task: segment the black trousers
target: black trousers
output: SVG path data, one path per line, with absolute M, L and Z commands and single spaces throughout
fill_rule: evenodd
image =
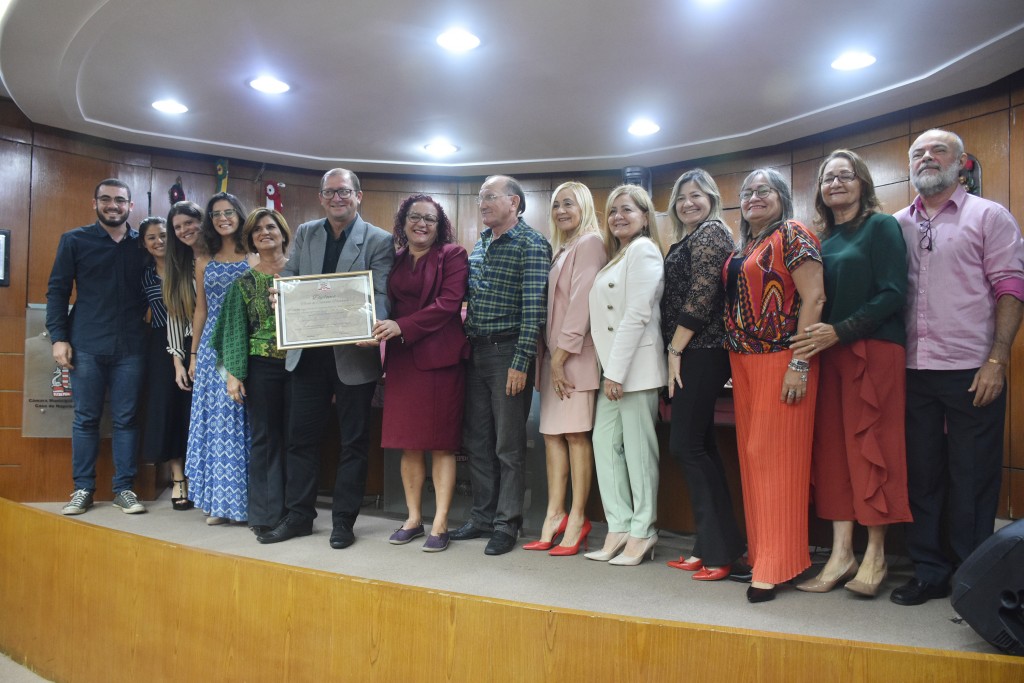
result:
M 247 414 L 251 436 L 251 448 L 248 475 L 249 481 L 248 520 L 249 526 L 275 526 L 285 515 L 286 450 L 289 408 L 289 376 L 283 359 L 278 359 L 250 356 L 247 378 L 245 382 Z
M 316 515 L 315 505 L 320 465 L 321 444 L 333 397 L 339 425 L 340 451 L 333 496 L 332 524 L 353 526 L 365 495 L 369 444 L 369 419 L 376 382 L 353 385 L 343 384 L 338 376 L 333 351 L 330 347 L 305 349 L 290 379 L 291 399 L 288 439 L 286 501 L 289 523 L 296 525 L 311 524 Z
M 692 555 L 702 558 L 708 566 L 723 566 L 731 563 L 743 553 L 745 544 L 735 518 L 726 474 L 717 446 L 714 423 L 715 403 L 730 375 L 729 355 L 725 349 L 697 349 L 685 349 L 681 361 L 682 390 L 676 387 L 671 403 L 670 451 L 682 469 L 689 491 L 697 528 L 697 537 Z
M 986 407 L 972 406 L 974 395 L 968 391 L 977 370 L 938 371 L 934 370 L 907 370 L 906 428 L 908 493 L 914 521 L 906 526 L 906 540 L 909 554 L 915 565 L 916 579 L 939 585 L 949 580 L 955 568 L 993 533 L 1001 481 L 1006 400 L 1006 392 Z M 957 561 L 953 562 L 943 550 L 943 512 L 948 497 L 949 539 Z

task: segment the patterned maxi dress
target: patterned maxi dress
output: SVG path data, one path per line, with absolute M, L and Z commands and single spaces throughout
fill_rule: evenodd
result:
M 186 475 L 189 480 L 189 496 L 199 508 L 213 516 L 244 522 L 247 517 L 247 473 L 250 445 L 250 437 L 244 405 L 237 404 L 227 395 L 226 382 L 218 370 L 216 353 L 209 343 L 226 293 L 231 284 L 249 269 L 248 262 L 242 261 L 227 263 L 210 261 L 205 270 L 204 283 L 208 313 L 198 350 L 186 459 Z

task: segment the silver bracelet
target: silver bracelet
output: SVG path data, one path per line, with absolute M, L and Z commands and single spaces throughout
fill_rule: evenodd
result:
M 793 359 L 789 362 L 788 367 L 789 369 L 798 372 L 805 373 L 809 371 L 810 367 L 810 363 L 805 360 Z
M 679 351 L 674 348 L 670 342 L 667 346 L 668 353 L 674 356 L 678 357 L 682 355 L 682 351 Z

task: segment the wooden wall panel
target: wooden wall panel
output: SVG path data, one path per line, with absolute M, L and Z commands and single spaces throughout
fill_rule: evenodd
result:
M 631 682 L 678 679 L 681 670 L 698 680 L 875 681 L 1018 681 L 1024 672 L 1024 660 L 1007 656 L 883 645 L 591 613 L 412 587 L 200 551 L 95 526 L 0 500 L 0 613 L 19 617 L 0 620 L 0 650 L 48 679 L 79 683 L 108 682 L 115 667 L 119 678 L 152 680 L 273 681 L 381 680 L 386 681 L 513 681 L 582 680 Z
M 1009 82 L 1007 78 L 993 84 L 967 93 L 963 93 L 915 107 L 910 110 L 910 137 L 915 137 L 927 129 L 936 128 L 948 128 L 959 122 L 965 121 L 999 111 L 1003 111 L 1009 108 Z
M 60 236 L 70 229 L 95 222 L 96 215 L 92 205 L 95 187 L 98 182 L 109 177 L 119 177 L 132 188 L 134 202 L 143 199 L 131 213 L 129 220 L 134 225 L 145 216 L 145 192 L 150 186 L 150 168 L 119 163 L 100 158 L 93 158 L 36 146 L 34 154 L 31 181 L 32 193 L 28 298 L 28 303 L 45 303 L 46 288 Z
M 0 139 L 24 144 L 31 145 L 33 136 L 31 123 L 14 102 L 8 99 L 0 99 Z
M 25 308 L 29 253 L 29 205 L 31 194 L 31 180 L 32 149 L 30 145 L 2 140 L 0 144 L 0 229 L 11 230 L 10 247 L 10 286 L 0 288 L 0 316 L 23 316 Z
M 23 306 L 21 312 L 10 316 L 0 316 L 0 353 L 6 353 L 23 354 L 24 350 L 25 336 L 25 314 Z

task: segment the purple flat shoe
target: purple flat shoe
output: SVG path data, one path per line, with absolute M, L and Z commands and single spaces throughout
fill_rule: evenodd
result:
M 449 541 L 449 532 L 444 532 L 438 535 L 430 535 L 425 542 L 422 548 L 423 552 L 439 552 L 443 551 L 448 547 Z
M 389 541 L 392 544 L 400 545 L 409 543 L 411 541 L 416 538 L 424 535 L 424 528 L 422 524 L 411 529 L 407 529 L 399 528 L 390 536 Z

